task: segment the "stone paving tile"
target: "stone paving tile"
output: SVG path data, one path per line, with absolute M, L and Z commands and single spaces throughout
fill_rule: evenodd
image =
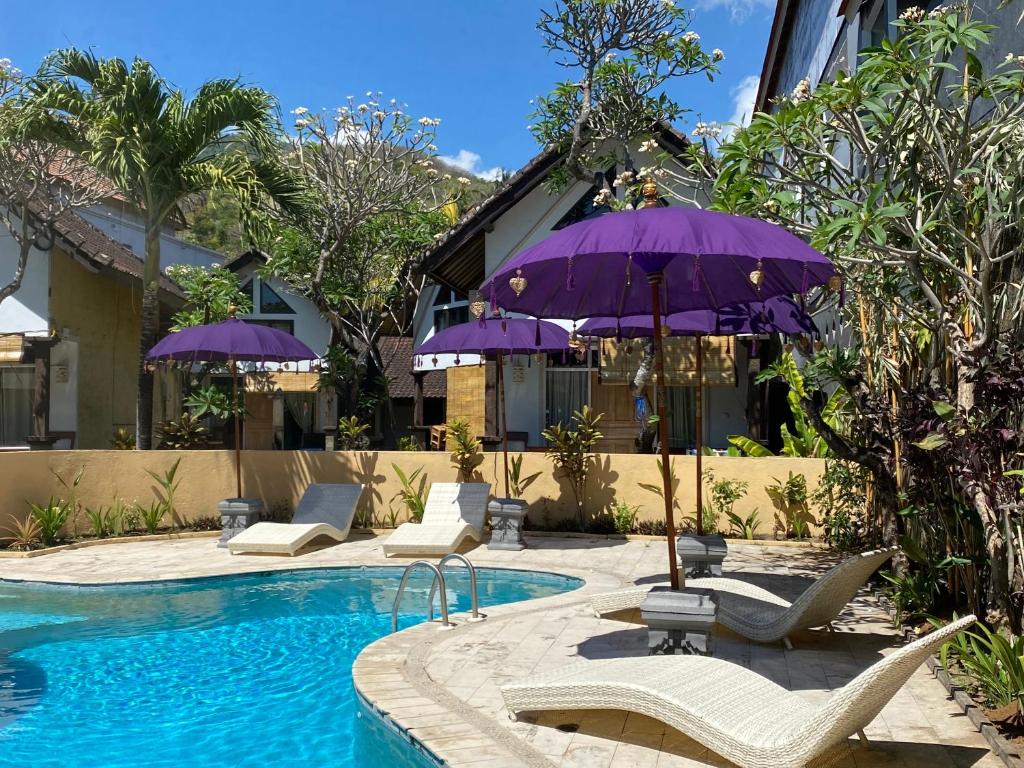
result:
M 454 766 L 501 768 L 548 768 L 555 766 L 674 768 L 730 765 L 708 749 L 651 718 L 623 712 L 579 711 L 549 712 L 511 722 L 499 694 L 503 683 L 580 659 L 647 654 L 646 633 L 635 610 L 608 617 L 594 618 L 585 602 L 588 595 L 630 584 L 667 582 L 665 543 L 660 541 L 532 537 L 523 552 L 488 551 L 483 545 L 467 552 L 476 565 L 562 572 L 587 580 L 579 591 L 532 602 L 486 608 L 489 619 L 473 625 L 456 616 L 457 630 L 441 633 L 425 624 L 375 642 L 358 659 L 353 671 L 357 687 L 379 708 Z M 86 583 L 138 581 L 300 568 L 369 565 L 403 566 L 409 559 L 384 559 L 380 538 L 358 533 L 343 545 L 308 551 L 293 558 L 230 555 L 207 539 L 143 542 L 66 551 L 40 558 L 0 560 L 0 578 Z M 894 647 L 897 638 L 887 619 L 867 594 L 856 597 L 835 623 L 836 632 L 814 631 L 797 634 L 794 650 L 753 644 L 724 630 L 715 636 L 715 656 L 752 669 L 818 703 Z M 924 667 L 865 730 L 872 744 L 866 749 L 854 742 L 838 764 L 844 768 L 891 766 L 898 768 L 997 768 L 1001 764 Z M 826 551 L 761 542 L 730 544 L 727 574 L 749 580 L 792 599 L 839 558 Z

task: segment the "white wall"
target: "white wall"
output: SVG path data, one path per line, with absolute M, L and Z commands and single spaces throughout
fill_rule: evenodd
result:
M 21 287 L 16 293 L 0 302 L 0 333 L 46 333 L 48 329 L 49 307 L 49 257 L 47 253 L 33 249 L 30 255 Z M 0 284 L 5 284 L 14 276 L 20 250 L 19 245 L 5 228 L 0 228 Z
M 79 349 L 78 340 L 65 331 L 62 335 L 62 341 L 54 346 L 50 354 L 51 365 L 50 398 L 50 429 L 58 431 L 78 431 L 78 383 Z
M 76 210 L 82 217 L 116 241 L 128 246 L 136 255 L 143 257 L 145 253 L 145 231 L 139 219 L 134 213 L 127 209 L 107 204 L 99 204 L 93 207 Z M 186 242 L 174 236 L 173 231 L 167 229 L 161 236 L 161 267 L 163 271 L 169 266 L 182 264 L 207 267 L 225 262 L 224 255 L 212 250 Z
M 272 289 L 288 303 L 295 313 L 288 315 L 261 313 L 257 311 L 249 315 L 240 316 L 244 319 L 289 320 L 294 323 L 294 336 L 308 346 L 319 355 L 323 355 L 329 346 L 331 333 L 329 324 L 322 318 L 314 305 L 307 299 L 291 291 L 288 286 L 277 278 L 271 278 L 268 283 Z M 262 279 L 256 272 L 256 265 L 252 264 L 238 270 L 237 274 L 241 285 L 252 277 L 254 292 L 253 297 L 255 310 L 259 309 L 259 284 Z M 309 370 L 310 363 L 300 363 L 296 366 L 290 363 L 289 370 Z M 267 370 L 273 370 L 278 366 L 267 363 Z

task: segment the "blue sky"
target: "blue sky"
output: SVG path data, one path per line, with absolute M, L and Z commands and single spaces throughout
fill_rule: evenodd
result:
M 442 155 L 456 158 L 467 171 L 484 175 L 498 167 L 516 170 L 538 151 L 527 128 L 530 99 L 546 92 L 563 73 L 543 46 L 535 26 L 540 8 L 552 5 L 551 0 L 390 0 L 386 3 L 345 0 L 306 0 L 302 3 L 224 0 L 157 2 L 39 0 L 8 4 L 0 30 L 0 58 L 7 57 L 24 70 L 32 70 L 49 50 L 64 46 L 91 47 L 100 56 L 143 57 L 153 62 L 163 76 L 187 91 L 212 77 L 237 76 L 274 92 L 286 112 L 301 104 L 313 110 L 338 106 L 348 95 L 360 96 L 370 89 L 407 103 L 410 112 L 442 118 L 437 144 Z M 697 119 L 728 121 L 749 110 L 760 71 L 775 0 L 684 0 L 679 4 L 695 12 L 693 27 L 708 49 L 719 47 L 726 53 L 721 75 L 711 84 L 702 76 L 679 80 L 668 91 L 677 101 L 695 111 L 680 127 L 689 132 Z

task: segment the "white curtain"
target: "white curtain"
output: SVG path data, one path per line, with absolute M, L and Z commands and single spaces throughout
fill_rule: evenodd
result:
M 559 423 L 567 427 L 571 425 L 573 413 L 581 409 L 587 402 L 587 381 L 590 374 L 588 370 L 548 370 L 546 374 L 545 401 L 545 426 L 552 426 Z
M 25 445 L 31 430 L 31 408 L 33 389 L 33 366 L 5 366 L 0 368 L 0 445 L 6 446 Z
M 303 393 L 284 393 L 284 403 L 288 412 L 305 434 L 310 434 L 312 430 L 315 407 L 315 396 Z

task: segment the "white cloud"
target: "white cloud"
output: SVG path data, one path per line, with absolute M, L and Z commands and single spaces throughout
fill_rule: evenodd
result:
M 712 10 L 722 8 L 728 10 L 733 21 L 744 21 L 755 9 L 774 9 L 777 0 L 695 0 L 695 7 L 699 10 Z
M 477 153 L 461 148 L 456 155 L 452 156 L 443 155 L 438 158 L 445 163 L 485 180 L 492 181 L 500 178 L 502 171 L 500 166 L 487 169 L 481 167 L 481 156 Z
M 737 127 L 745 126 L 749 124 L 754 110 L 754 106 L 760 81 L 759 75 L 748 75 L 729 91 L 733 100 L 733 112 L 728 121 L 729 125 L 724 126 L 722 134 L 722 141 L 726 140 Z

